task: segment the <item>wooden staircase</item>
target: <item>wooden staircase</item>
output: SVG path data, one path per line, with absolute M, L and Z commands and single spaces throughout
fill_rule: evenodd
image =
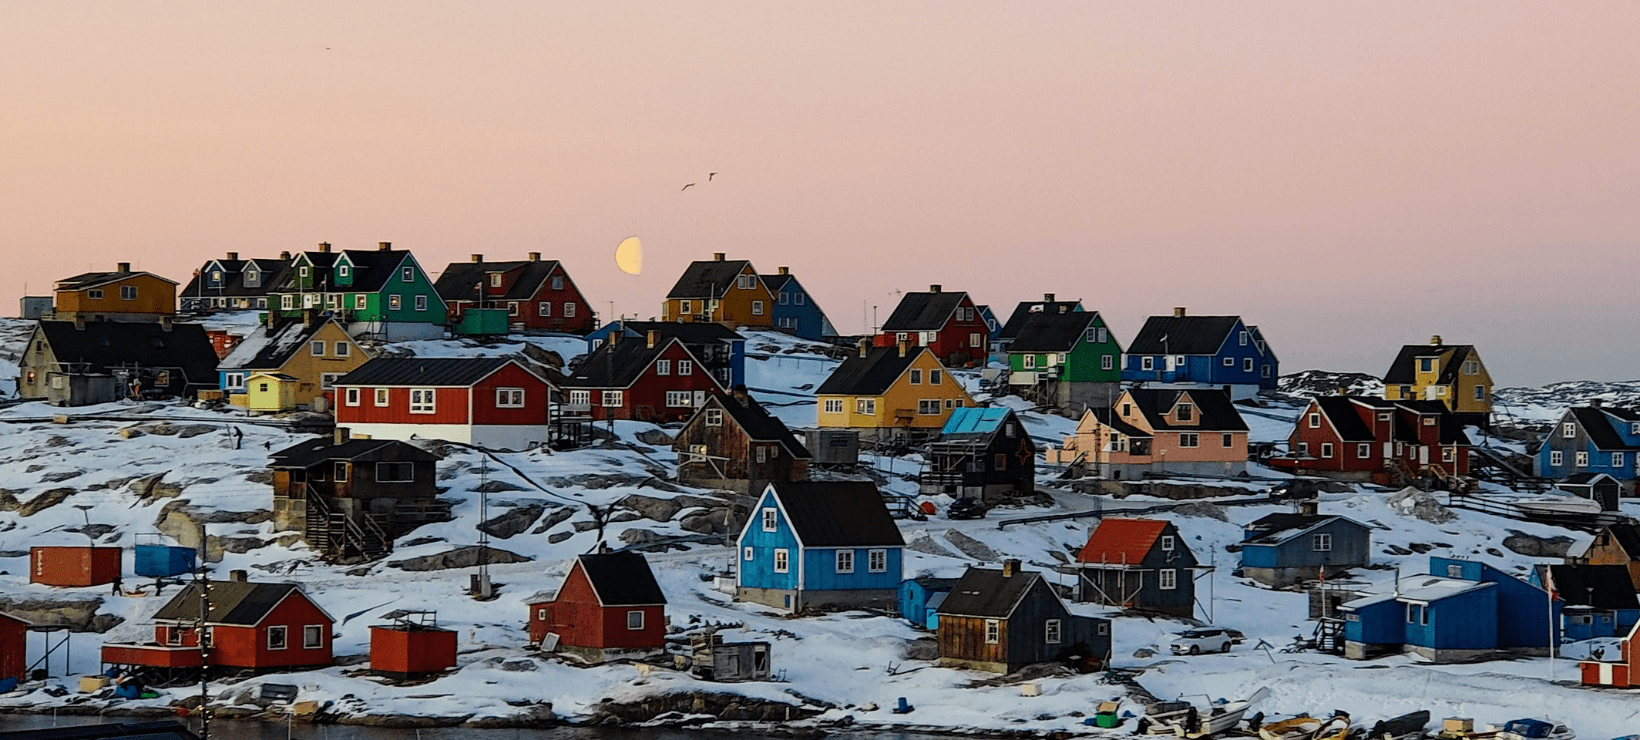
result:
M 382 525 L 377 516 L 368 514 L 361 519 L 350 518 L 345 512 L 334 511 L 319 496 L 308 497 L 307 524 L 304 536 L 310 546 L 319 551 L 325 559 L 333 561 L 357 557 L 367 561 L 379 559 L 392 552 L 393 538 Z

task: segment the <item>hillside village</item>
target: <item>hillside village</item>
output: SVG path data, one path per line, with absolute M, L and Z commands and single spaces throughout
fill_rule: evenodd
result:
M 1538 389 L 1495 389 L 1481 348 L 1430 336 L 1385 349 L 1382 374 L 1282 373 L 1277 347 L 1249 317 L 1196 315 L 1183 306 L 1133 327 L 1110 327 L 1096 307 L 1066 295 L 988 305 L 952 285 L 911 292 L 871 335 L 843 337 L 790 267 L 770 273 L 721 253 L 690 264 L 650 320 L 599 317 L 562 262 L 537 253 L 495 262 L 480 254 L 433 272 L 386 241 L 374 247 L 207 259 L 187 284 L 118 264 L 111 271 L 66 277 L 0 328 L 0 516 L 0 711 L 263 717 L 395 725 L 545 726 L 554 723 L 893 728 L 943 732 L 1237 734 L 1258 723 L 1346 710 L 1357 727 L 1421 712 L 1429 730 L 1450 716 L 1497 724 L 1531 716 L 1600 738 L 1634 730 L 1631 641 L 1640 618 L 1640 507 L 1635 504 L 1640 422 L 1631 386 L 1570 383 Z

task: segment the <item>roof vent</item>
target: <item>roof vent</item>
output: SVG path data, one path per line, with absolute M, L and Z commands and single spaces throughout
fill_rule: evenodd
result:
M 1174 307 L 1174 317 L 1186 317 L 1187 313 L 1186 307 Z
M 713 260 L 720 262 L 725 261 L 726 257 L 726 253 L 719 252 L 713 254 Z

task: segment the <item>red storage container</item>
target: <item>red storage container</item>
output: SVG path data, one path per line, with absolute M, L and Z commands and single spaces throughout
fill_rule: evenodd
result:
M 389 626 L 371 626 L 370 662 L 373 673 L 399 679 L 405 679 L 438 673 L 456 666 L 457 636 L 452 630 L 416 625 L 397 624 Z
M 84 587 L 111 583 L 121 575 L 122 549 L 113 547 L 64 546 L 60 547 L 31 547 L 30 582 L 59 587 Z
M 29 624 L 19 619 L 0 612 L 0 680 L 14 678 L 20 681 L 24 678 L 27 666 L 26 653 L 26 635 Z

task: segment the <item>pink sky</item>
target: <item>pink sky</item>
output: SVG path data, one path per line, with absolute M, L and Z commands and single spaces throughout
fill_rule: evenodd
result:
M 1147 316 L 1184 304 L 1194 313 L 1238 313 L 1262 327 L 1289 372 L 1312 367 L 1382 373 L 1400 344 L 1429 338 L 1477 344 L 1500 384 L 1635 378 L 1640 317 L 1630 282 L 1640 271 L 1640 3 L 1402 3 L 754 3 L 7 3 L 0 6 L 0 238 L 10 262 L 0 279 L 5 312 L 61 277 L 126 261 L 185 282 L 195 267 L 224 250 L 265 257 L 327 241 L 348 249 L 392 240 L 434 271 L 475 251 L 500 260 L 537 250 L 563 260 L 599 310 L 650 317 L 685 264 L 719 250 L 768 270 L 789 264 L 845 333 L 861 331 L 862 305 L 888 315 L 899 291 L 940 283 L 1004 310 L 1044 292 L 1084 299 L 1127 342 Z M 631 233 L 648 248 L 644 275 L 619 274 L 610 254 Z

